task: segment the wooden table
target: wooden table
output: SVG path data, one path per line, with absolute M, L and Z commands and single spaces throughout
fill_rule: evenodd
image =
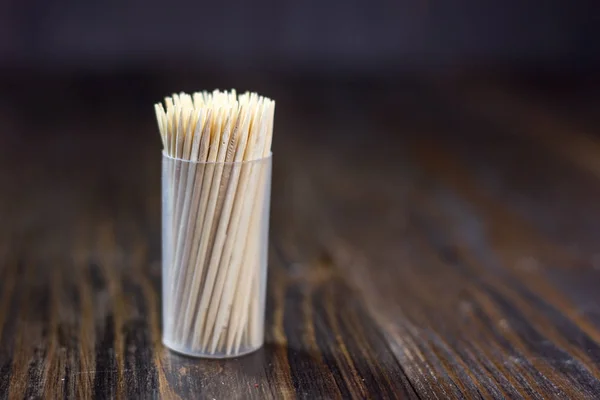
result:
M 16 103 L 3 99 L 0 139 L 0 398 L 205 398 L 209 399 L 284 398 L 597 398 L 600 393 L 600 180 L 599 97 L 586 85 L 541 91 L 513 83 L 432 80 L 422 84 L 394 84 L 342 91 L 331 87 L 310 99 L 308 87 L 279 92 L 276 122 L 266 340 L 264 349 L 247 357 L 226 361 L 194 360 L 171 353 L 161 345 L 160 284 L 160 146 L 150 104 L 90 110 L 67 96 L 20 97 Z

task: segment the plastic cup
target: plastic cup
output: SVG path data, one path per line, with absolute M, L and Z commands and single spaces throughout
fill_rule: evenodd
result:
M 264 319 L 267 275 L 268 237 L 272 156 L 257 160 L 233 163 L 194 162 L 173 158 L 163 154 L 162 175 L 162 259 L 163 344 L 173 351 L 194 357 L 217 358 L 237 357 L 258 350 L 264 344 Z

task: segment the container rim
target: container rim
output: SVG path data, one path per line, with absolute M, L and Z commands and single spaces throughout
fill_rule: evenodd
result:
M 207 162 L 202 162 L 183 159 L 170 156 L 166 154 L 164 150 L 160 153 L 162 153 L 163 159 L 168 159 L 179 162 L 183 163 L 209 165 L 211 164 L 216 165 L 238 165 L 254 163 L 261 163 L 266 162 L 272 159 L 273 154 L 271 151 L 266 157 L 249 160 L 240 161 L 234 162 L 219 162 L 215 161 Z

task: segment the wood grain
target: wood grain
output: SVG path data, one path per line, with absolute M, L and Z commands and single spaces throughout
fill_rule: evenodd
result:
M 600 159 L 598 140 L 583 112 L 560 111 L 560 98 L 550 105 L 509 85 L 468 83 L 447 85 L 429 84 L 394 87 L 377 97 L 382 100 L 364 109 L 364 94 L 328 93 L 328 101 L 307 102 L 300 87 L 294 100 L 283 95 L 276 125 L 265 348 L 235 361 L 197 360 L 170 353 L 161 345 L 160 206 L 160 148 L 151 113 L 78 112 L 81 117 L 50 121 L 42 133 L 20 114 L 1 116 L 19 135 L 0 134 L 0 265 L 0 398 L 205 398 L 209 399 L 482 398 L 597 398 L 600 388 L 600 261 L 597 238 L 600 233 L 600 187 L 595 159 Z

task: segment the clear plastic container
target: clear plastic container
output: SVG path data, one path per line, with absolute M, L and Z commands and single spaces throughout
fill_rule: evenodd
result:
M 200 163 L 171 158 L 163 153 L 162 188 L 162 203 L 163 343 L 169 348 L 179 353 L 196 357 L 221 358 L 241 356 L 259 349 L 264 343 L 264 316 L 266 291 L 269 213 L 272 157 L 237 163 Z

